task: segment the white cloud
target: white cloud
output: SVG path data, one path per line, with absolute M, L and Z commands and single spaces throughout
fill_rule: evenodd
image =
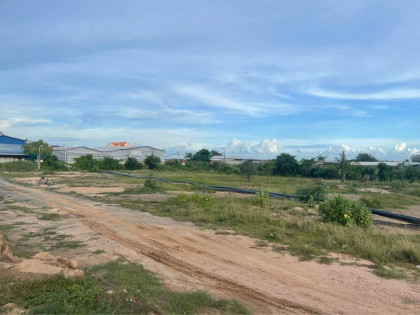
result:
M 406 146 L 405 142 L 401 142 L 400 144 L 395 145 L 394 149 L 396 150 L 394 151 L 400 152 L 404 151 L 406 147 Z
M 412 155 L 414 155 L 420 153 L 420 150 L 416 148 L 408 148 L 407 151 Z
M 36 119 L 28 117 L 14 117 L 16 118 L 11 118 L 3 120 L 0 120 L 0 130 L 6 130 L 13 126 L 21 124 L 25 124 L 30 125 L 47 123 L 51 123 L 52 122 L 48 119 Z
M 254 150 L 255 150 L 260 153 L 263 153 L 274 154 L 278 153 L 278 143 L 276 139 L 271 139 L 273 140 L 267 139 L 266 140 L 262 140 L 258 145 L 254 146 Z
M 404 99 L 420 99 L 420 89 L 397 89 L 385 90 L 377 92 L 369 93 L 349 93 L 327 90 L 313 87 L 305 91 L 306 93 L 314 96 L 326 98 L 340 99 L 359 100 L 381 100 Z

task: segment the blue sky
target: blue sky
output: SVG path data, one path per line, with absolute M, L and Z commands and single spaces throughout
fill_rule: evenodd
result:
M 149 145 L 166 149 L 169 155 L 180 150 L 181 154 L 203 148 L 216 148 L 229 154 L 266 158 L 287 152 L 306 159 L 324 153 L 331 159 L 344 149 L 350 157 L 362 152 L 371 153 L 381 159 L 404 159 L 420 151 L 420 1 L 267 1 L 159 1 L 32 1 L 0 0 L 0 131 L 12 136 L 36 140 L 41 138 L 53 144 L 105 146 L 109 141 L 128 141 L 136 145 Z

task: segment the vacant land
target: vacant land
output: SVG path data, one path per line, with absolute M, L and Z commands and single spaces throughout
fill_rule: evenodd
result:
M 51 174 L 56 184 L 53 188 L 33 187 L 38 174 L 4 174 L 21 185 L 0 181 L 0 233 L 6 236 L 15 255 L 29 259 L 42 250 L 67 259 L 76 259 L 86 275 L 77 286 L 84 286 L 83 280 L 98 290 L 97 295 L 87 292 L 86 296 L 104 298 L 102 306 L 91 311 L 98 312 L 136 312 L 137 308 L 121 309 L 108 298 L 107 291 L 119 292 L 114 284 L 126 286 L 129 299 L 149 305 L 143 312 L 181 312 L 247 312 L 238 303 L 220 298 L 230 298 L 241 302 L 255 313 L 416 313 L 420 304 L 420 287 L 416 265 L 420 263 L 420 231 L 388 220 L 388 225 L 375 225 L 367 230 L 354 227 L 343 227 L 321 222 L 316 209 L 295 201 L 273 200 L 265 208 L 254 204 L 253 196 L 201 191 L 189 185 L 157 183 L 155 187 L 145 187 L 144 180 L 102 174 L 74 173 Z M 322 183 L 330 194 L 338 193 L 373 202 L 378 199 L 385 209 L 392 209 L 413 215 L 420 213 L 419 185 L 415 183 L 396 191 L 386 185 L 350 183 L 329 181 Z M 249 183 L 241 176 L 185 172 L 169 173 L 159 172 L 155 176 L 196 181 L 205 184 L 217 184 L 295 194 L 297 188 L 320 182 L 315 180 L 295 178 L 256 177 Z M 134 292 L 148 290 L 136 286 L 136 281 L 128 283 L 123 273 L 128 269 L 138 277 L 139 283 L 144 282 L 144 270 L 132 271 L 140 265 L 156 274 L 164 281 L 165 287 L 155 286 L 161 297 L 165 289 L 165 300 L 149 299 Z M 171 293 L 188 292 L 194 295 L 184 299 L 195 302 L 194 307 L 174 309 L 167 306 L 185 300 Z M 11 294 L 3 300 L 31 308 L 34 304 L 24 304 L 17 294 Z M 10 276 L 25 278 L 25 270 L 9 269 Z M 118 280 L 108 281 L 115 270 L 122 270 Z M 202 295 L 195 290 L 205 290 L 213 296 Z M 6 268 L 7 262 L 0 263 L 0 268 Z

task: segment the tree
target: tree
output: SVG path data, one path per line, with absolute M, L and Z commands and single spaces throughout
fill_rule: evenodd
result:
M 300 169 L 299 165 L 295 157 L 287 153 L 283 153 L 277 157 L 275 161 L 274 169 L 273 171 L 274 175 L 291 176 L 297 175 L 299 173 Z
M 222 156 L 223 154 L 215 150 L 211 150 L 210 153 L 210 157 L 217 156 Z
M 118 170 L 122 169 L 122 165 L 120 164 L 118 160 L 111 157 L 106 157 L 102 159 L 104 160 L 99 161 L 98 165 L 100 169 L 105 170 Z
M 377 162 L 378 160 L 372 155 L 368 153 L 359 153 L 355 159 L 356 162 Z
M 210 151 L 206 149 L 202 149 L 200 150 L 194 154 L 192 160 L 197 161 L 210 162 Z
M 379 163 L 378 166 L 378 177 L 379 181 L 392 181 L 393 177 L 393 169 L 392 167 L 387 165 L 384 163 Z
M 94 157 L 90 154 L 88 154 L 74 159 L 75 161 L 74 165 L 82 170 L 95 171 L 99 170 L 98 163 L 98 161 L 92 158 Z
M 158 157 L 153 154 L 149 156 L 144 160 L 145 165 L 150 169 L 156 169 L 161 162 L 160 158 Z
M 412 162 L 420 162 L 420 154 L 412 154 L 410 158 Z
M 43 162 L 41 166 L 41 169 L 50 170 L 67 170 L 67 169 L 66 165 L 58 160 L 57 156 L 53 155 L 48 155 L 43 158 Z
M 125 162 L 124 167 L 128 170 L 137 170 L 142 168 L 142 165 L 136 158 L 130 157 L 129 156 Z
M 250 182 L 252 176 L 255 175 L 256 171 L 256 167 L 254 163 L 255 162 L 249 161 L 251 160 L 246 160 L 246 161 L 240 164 L 239 167 L 240 170 L 242 175 L 246 176 L 248 182 Z
M 29 155 L 32 160 L 35 160 L 40 152 L 41 154 L 41 158 L 43 158 L 49 155 L 52 155 L 53 149 L 51 145 L 50 145 L 46 142 L 40 139 L 41 140 L 35 141 L 27 141 L 24 146 L 23 144 L 23 149 L 25 154 Z
M 350 164 L 348 160 L 347 161 L 345 153 L 343 150 L 339 158 L 336 158 L 337 163 L 338 161 L 340 173 L 343 183 L 346 179 L 347 173 L 348 173 L 350 168 Z
M 326 156 L 325 156 L 321 154 L 316 157 L 316 161 L 325 161 L 326 160 Z
M 184 158 L 187 159 L 192 160 L 193 158 L 193 157 L 192 153 L 187 153 Z
M 313 158 L 311 159 L 302 159 L 300 162 L 301 172 L 302 176 L 309 177 L 311 168 L 312 168 L 315 163 L 315 159 Z

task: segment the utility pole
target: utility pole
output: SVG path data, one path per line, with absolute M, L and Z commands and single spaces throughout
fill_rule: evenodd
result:
M 226 163 L 225 160 L 225 152 L 223 152 L 224 159 L 224 163 Z
M 41 150 L 42 146 L 40 142 L 39 145 L 39 152 L 37 162 L 38 170 L 40 170 L 41 162 L 42 162 L 41 157 Z
M 179 152 L 178 150 L 177 154 L 178 156 L 177 161 L 179 164 Z

